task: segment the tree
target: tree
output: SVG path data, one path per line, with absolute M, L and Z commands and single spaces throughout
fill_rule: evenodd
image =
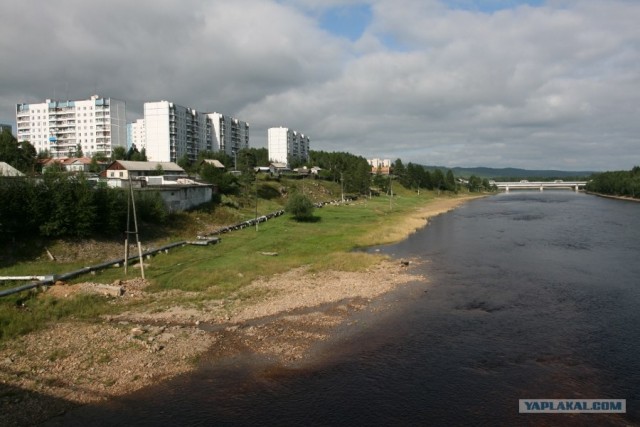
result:
M 5 162 L 24 173 L 33 173 L 37 162 L 37 153 L 35 148 L 27 141 L 18 142 L 14 136 L 6 128 L 0 135 L 0 161 Z
M 450 191 L 457 192 L 457 187 L 454 175 L 453 174 L 452 170 L 448 169 L 446 175 L 445 182 L 445 186 L 446 190 Z
M 392 165 L 393 169 L 393 174 L 397 179 L 400 183 L 408 187 L 408 185 L 405 185 L 406 175 L 406 169 L 402 162 L 402 160 L 398 158 Z
M 131 155 L 129 159 L 129 160 L 134 161 L 147 161 L 146 150 L 144 147 L 139 151 L 135 150 Z
M 91 161 L 89 167 L 89 172 L 94 173 L 99 173 L 101 172 L 101 168 L 99 164 L 98 163 L 96 156 L 92 156 Z
M 371 168 L 365 158 L 348 153 L 336 152 L 310 151 L 310 163 L 323 169 L 320 177 L 337 182 L 342 182 L 344 185 L 344 190 L 348 192 L 356 192 L 362 194 L 368 194 L 371 181 Z
M 477 192 L 481 191 L 482 187 L 482 180 L 478 177 L 472 174 L 469 178 L 468 183 L 468 187 L 470 192 Z
M 241 149 L 237 154 L 237 169 L 244 174 L 250 172 L 252 173 L 257 165 L 256 157 L 254 152 L 249 149 Z
M 238 190 L 238 179 L 233 175 L 215 167 L 205 162 L 200 168 L 199 172 L 201 179 L 208 183 L 216 185 L 218 187 L 218 191 L 222 194 L 235 194 Z
M 84 156 L 81 144 L 78 143 L 76 146 L 76 149 L 74 153 L 73 157 L 78 158 L 80 158 Z
M 636 166 L 629 171 L 612 171 L 600 173 L 593 176 L 591 180 L 587 183 L 586 188 L 589 191 L 620 196 L 629 196 L 635 198 L 640 198 L 640 167 Z
M 160 176 L 164 175 L 164 170 L 161 164 L 157 164 L 157 165 L 151 175 Z
M 433 189 L 438 191 L 438 193 L 443 190 L 445 189 L 445 179 L 444 174 L 443 174 L 441 169 L 435 169 L 435 170 L 432 175 L 433 187 Z
M 127 150 L 122 146 L 117 146 L 112 149 L 111 159 L 112 161 L 119 160 L 126 160 L 127 152 Z
M 268 155 L 268 151 L 267 148 L 249 148 L 250 151 L 254 154 L 256 162 L 256 166 L 269 166 L 270 163 Z
M 386 176 L 382 175 L 381 168 L 382 167 L 378 166 L 376 173 L 373 178 L 373 185 L 381 191 L 381 192 L 386 193 L 388 192 L 389 182 L 388 176 Z
M 313 204 L 310 199 L 306 196 L 300 193 L 296 193 L 291 196 L 286 205 L 285 210 L 293 216 L 296 221 L 310 221 L 313 217 L 313 212 L 314 208 Z
M 180 157 L 177 162 L 178 165 L 186 171 L 186 170 L 190 169 L 191 163 L 188 154 L 185 153 L 185 154 Z

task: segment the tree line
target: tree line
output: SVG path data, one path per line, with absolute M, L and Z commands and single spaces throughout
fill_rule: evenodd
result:
M 636 198 L 640 198 L 640 166 L 635 166 L 629 171 L 609 171 L 593 175 L 591 180 L 586 184 L 586 190 L 598 193 L 619 196 L 626 196 Z
M 0 179 L 0 236 L 35 237 L 39 236 L 55 238 L 100 236 L 111 237 L 123 232 L 126 228 L 128 197 L 128 190 L 112 188 L 102 185 L 95 186 L 82 175 L 71 175 L 54 171 L 46 171 L 41 178 L 21 178 Z M 152 224 L 163 224 L 169 214 L 158 192 L 136 192 L 136 209 L 139 220 Z

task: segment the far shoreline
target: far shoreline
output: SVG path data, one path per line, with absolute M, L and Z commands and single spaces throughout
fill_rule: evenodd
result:
M 593 195 L 599 197 L 611 199 L 616 200 L 626 201 L 633 202 L 640 202 L 640 198 L 635 198 L 627 196 L 621 196 L 611 195 L 600 193 L 585 191 L 585 194 Z

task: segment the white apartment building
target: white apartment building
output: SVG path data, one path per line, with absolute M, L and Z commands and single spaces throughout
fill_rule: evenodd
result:
M 223 115 L 219 113 L 207 113 L 212 122 L 213 140 L 215 150 L 220 150 L 231 156 L 236 152 L 245 148 L 249 148 L 249 123 L 241 121 L 232 117 Z
M 143 148 L 146 148 L 146 143 L 145 128 L 144 119 L 139 119 L 134 122 L 127 124 L 127 148 L 131 148 L 134 144 L 139 151 Z
M 373 159 L 369 159 L 367 160 L 370 166 L 374 168 L 379 168 L 377 167 L 384 168 L 389 168 L 391 165 L 391 160 L 389 159 L 381 159 L 375 158 Z
M 68 157 L 75 152 L 79 144 L 85 156 L 91 156 L 99 154 L 109 157 L 116 146 L 127 147 L 126 120 L 126 109 L 125 102 L 109 98 L 103 98 L 93 94 L 89 100 L 59 101 L 48 99 L 43 103 L 31 104 L 16 104 L 17 138 L 19 142 L 24 141 L 30 142 L 38 152 L 48 150 L 51 156 L 55 158 Z
M 207 114 L 198 112 L 194 109 L 177 105 L 168 101 L 161 101 L 157 102 L 148 102 L 144 104 L 144 130 L 146 143 L 141 145 L 146 148 L 147 157 L 149 161 L 164 162 L 176 162 L 186 154 L 191 162 L 196 161 L 199 152 L 206 150 L 213 150 L 212 133 L 212 123 Z
M 296 159 L 306 161 L 309 157 L 309 150 L 310 142 L 309 137 L 299 132 L 283 127 L 274 128 L 268 128 L 268 153 L 270 162 L 283 163 L 289 166 L 289 159 Z

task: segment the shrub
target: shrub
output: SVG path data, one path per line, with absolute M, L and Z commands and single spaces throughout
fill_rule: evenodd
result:
M 310 221 L 313 217 L 313 211 L 314 207 L 312 202 L 307 196 L 300 194 L 295 194 L 291 196 L 286 205 L 285 210 L 292 215 L 295 220 L 300 221 Z

